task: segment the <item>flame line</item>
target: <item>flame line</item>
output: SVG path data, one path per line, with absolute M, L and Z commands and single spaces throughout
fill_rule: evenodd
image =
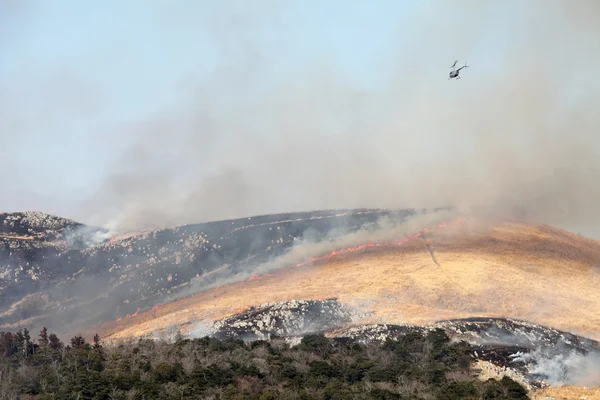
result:
M 384 247 L 399 247 L 414 239 L 421 237 L 423 233 L 427 232 L 431 229 L 427 227 L 417 231 L 394 242 L 368 242 L 358 246 L 344 249 L 336 250 L 324 255 L 312 257 L 300 263 L 296 264 L 296 267 L 302 267 L 316 262 L 325 260 L 335 256 L 350 253 L 361 251 L 369 248 Z M 439 223 L 436 227 L 439 228 L 444 228 L 460 224 L 468 218 L 462 216 L 451 220 Z M 268 276 L 274 276 L 271 274 L 266 274 L 262 275 L 252 274 L 252 276 L 244 282 L 249 282 L 258 280 Z M 469 220 L 475 220 L 475 217 L 470 217 Z

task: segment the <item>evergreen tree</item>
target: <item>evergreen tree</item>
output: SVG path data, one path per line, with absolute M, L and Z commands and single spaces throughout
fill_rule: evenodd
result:
M 49 345 L 48 332 L 46 327 L 43 327 L 39 335 L 38 344 L 38 345 L 42 347 L 46 347 Z
M 100 343 L 101 341 L 100 336 L 96 333 L 93 338 L 93 344 L 92 348 L 95 350 L 100 350 L 102 347 Z
M 71 347 L 74 349 L 82 349 L 86 346 L 86 342 L 84 337 L 80 335 L 75 335 L 71 340 Z
M 48 338 L 49 338 L 49 342 L 50 346 L 53 350 L 58 351 L 62 350 L 64 347 L 64 345 L 57 336 L 56 334 L 52 333 L 51 333 Z

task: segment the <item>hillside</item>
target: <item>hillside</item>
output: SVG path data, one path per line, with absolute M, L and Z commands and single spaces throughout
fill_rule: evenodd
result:
M 596 338 L 600 338 L 600 267 L 600 242 L 588 239 L 548 226 L 506 221 L 492 224 L 471 221 L 444 227 L 434 227 L 398 246 L 384 247 L 366 247 L 361 251 L 344 253 L 307 265 L 283 269 L 271 274 L 209 290 L 103 327 L 103 334 L 114 338 L 143 335 L 175 325 L 186 331 L 194 328 L 198 322 L 217 320 L 253 306 L 296 299 L 322 299 L 336 297 L 340 303 L 370 314 L 364 321 L 382 321 L 389 323 L 429 324 L 438 320 L 479 316 L 517 318 Z
M 272 260 L 283 254 L 299 241 L 308 240 L 315 242 L 373 228 L 381 218 L 401 225 L 408 217 L 420 213 L 414 210 L 331 210 L 306 213 L 293 213 L 262 216 L 181 226 L 115 236 L 104 230 L 42 213 L 22 213 L 0 214 L 0 328 L 15 329 L 24 326 L 37 330 L 43 326 L 61 333 L 142 311 L 181 295 L 181 290 L 198 291 L 238 274 L 251 273 L 254 268 Z M 306 257 L 301 255 L 297 260 L 302 262 Z
M 113 236 L 108 231 L 40 213 L 0 214 L 0 252 L 0 331 L 26 328 L 33 332 L 45 326 L 66 338 L 79 332 L 89 338 L 98 332 L 105 342 L 139 337 L 166 338 L 178 331 L 186 335 L 255 340 L 283 336 L 293 343 L 308 333 L 321 333 L 338 340 L 384 342 L 416 331 L 424 335 L 440 327 L 452 340 L 465 340 L 476 349 L 474 368 L 482 378 L 509 376 L 531 390 L 549 385 L 600 385 L 600 342 L 600 318 L 600 242 L 545 225 L 517 220 L 457 216 L 451 209 L 423 210 L 373 210 L 361 209 L 282 214 L 212 222 Z

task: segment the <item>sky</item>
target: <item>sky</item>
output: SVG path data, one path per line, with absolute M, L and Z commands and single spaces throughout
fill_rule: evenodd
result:
M 586 186 L 597 169 L 598 141 L 591 137 L 598 120 L 592 111 L 598 99 L 596 72 L 600 55 L 596 37 L 599 6 L 592 0 L 584 0 L 570 7 L 559 1 L 361 1 L 210 1 L 174 0 L 82 1 L 0 0 L 0 176 L 0 211 L 39 210 L 99 225 L 136 229 L 273 212 L 342 207 L 433 207 L 450 203 L 470 206 L 477 202 L 521 210 L 543 221 L 579 227 L 594 214 L 598 192 Z M 447 74 L 454 59 L 470 64 L 459 81 L 448 81 Z M 572 129 L 573 118 L 583 126 Z
M 93 190 L 112 156 L 127 143 L 128 138 L 110 131 L 120 125 L 134 123 L 172 106 L 180 100 L 188 79 L 198 82 L 207 82 L 221 65 L 245 59 L 244 51 L 260 53 L 268 60 L 266 84 L 271 84 L 294 73 L 301 73 L 304 66 L 322 57 L 333 60 L 360 85 L 368 88 L 383 84 L 378 73 L 385 69 L 392 37 L 397 37 L 399 26 L 409 23 L 417 3 L 387 2 L 350 5 L 340 1 L 320 2 L 260 2 L 271 9 L 268 15 L 262 16 L 240 1 L 236 2 L 185 1 L 135 0 L 126 1 L 27 1 L 18 5 L 9 1 L 1 21 L 3 26 L 0 71 L 4 94 L 15 94 L 19 102 L 6 109 L 2 119 L 19 119 L 17 132 L 2 134 L 13 136 L 9 141 L 19 143 L 13 154 L 16 164 L 4 166 L 22 171 L 15 179 L 5 176 L 2 183 L 10 191 L 22 191 L 54 198 L 58 202 L 72 203 L 84 191 Z M 248 24 L 252 47 L 242 48 L 244 24 Z M 17 210 L 22 207 L 7 197 L 1 204 L 3 209 Z M 242 34 L 227 36 L 226 31 L 231 24 L 238 24 Z M 49 206 L 42 200 L 31 205 L 44 209 Z M 44 168 L 29 168 L 35 158 L 35 164 L 43 164 Z M 55 95 L 57 90 L 61 92 L 58 105 Z M 6 115 L 15 108 L 16 116 Z

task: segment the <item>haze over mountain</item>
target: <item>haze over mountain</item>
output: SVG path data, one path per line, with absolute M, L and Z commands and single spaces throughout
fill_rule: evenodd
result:
M 209 6 L 189 3 L 167 8 L 156 2 L 123 6 L 77 4 L 64 13 L 60 6 L 29 1 L 3 14 L 8 21 L 2 46 L 4 62 L 0 76 L 1 140 L 12 150 L 2 154 L 0 184 L 14 191 L 26 189 L 73 205 L 65 215 L 41 199 L 34 208 L 94 225 L 129 230 L 296 210 L 363 207 L 428 208 L 444 205 L 484 207 L 499 215 L 519 213 L 535 219 L 599 237 L 591 221 L 598 219 L 599 187 L 592 184 L 599 171 L 597 68 L 600 62 L 597 1 L 583 0 L 572 4 L 559 1 L 453 2 L 434 1 L 410 5 L 391 2 L 366 5 L 256 2 L 221 2 Z M 471 64 L 460 81 L 447 81 L 447 69 L 456 58 Z M 0 210 L 23 211 L 11 198 L 1 196 Z M 76 28 L 78 40 L 62 42 Z
M 381 340 L 440 327 L 455 340 L 466 338 L 479 348 L 475 359 L 484 377 L 510 375 L 532 389 L 543 383 L 600 386 L 600 296 L 600 227 L 600 138 L 600 80 L 600 2 L 594 0 L 466 1 L 344 3 L 255 1 L 181 2 L 168 5 L 156 1 L 98 4 L 0 1 L 0 292 L 0 330 L 49 327 L 62 334 L 100 332 L 106 340 L 165 336 L 177 328 L 185 334 L 267 338 L 280 334 L 293 341 L 306 332 L 320 332 L 340 340 Z M 469 64 L 458 81 L 447 80 L 448 67 L 456 60 Z

